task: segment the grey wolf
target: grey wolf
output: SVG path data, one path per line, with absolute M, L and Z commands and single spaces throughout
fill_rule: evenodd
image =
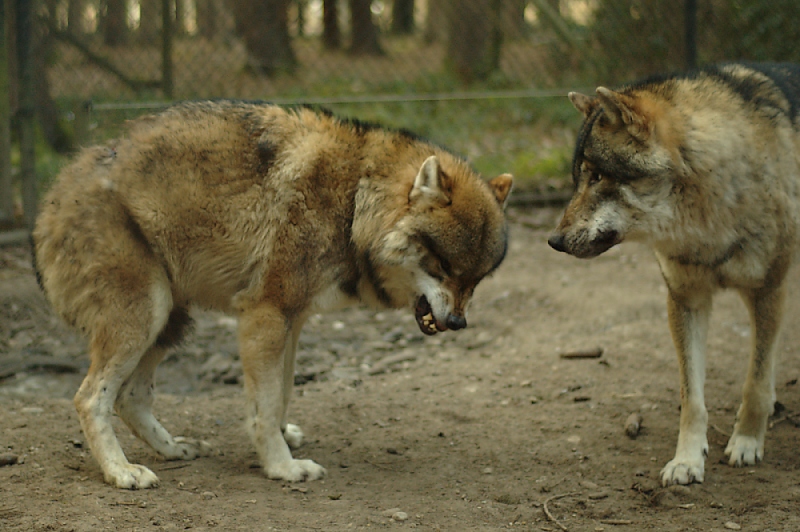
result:
M 190 323 L 189 308 L 197 306 L 230 313 L 238 317 L 238 339 L 244 375 L 248 429 L 267 477 L 290 482 L 323 478 L 326 469 L 313 461 L 293 459 L 290 448 L 300 445 L 304 433 L 287 420 L 297 342 L 308 315 L 360 302 L 378 308 L 410 308 L 424 334 L 465 328 L 468 305 L 476 285 L 499 266 L 507 249 L 507 230 L 503 211 L 513 180 L 507 173 L 485 182 L 462 159 L 406 131 L 395 131 L 305 108 L 288 109 L 255 102 L 217 101 L 181 103 L 156 115 L 133 121 L 122 139 L 84 150 L 63 170 L 47 194 L 33 233 L 36 265 L 42 287 L 57 313 L 87 336 L 91 367 L 74 400 L 87 442 L 108 483 L 121 488 L 147 488 L 157 485 L 158 477 L 146 467 L 128 462 L 112 428 L 111 417 L 114 410 L 135 434 L 166 459 L 192 459 L 210 452 L 206 442 L 172 436 L 152 415 L 154 373 L 168 347 L 180 341 Z
M 750 311 L 753 340 L 742 400 L 725 453 L 731 466 L 751 465 L 762 460 L 768 417 L 773 413 L 775 398 L 776 341 L 782 319 L 786 274 L 797 248 L 800 200 L 800 66 L 788 64 L 722 64 L 687 73 L 657 77 L 612 90 L 599 86 L 594 97 L 570 92 L 569 99 L 585 117 L 576 142 L 572 171 L 575 192 L 549 242 L 554 249 L 582 258 L 594 257 L 625 240 L 643 242 L 653 249 L 668 288 L 667 301 L 669 324 L 678 357 L 681 393 L 680 428 L 675 456 L 661 471 L 662 485 L 685 484 L 704 481 L 704 461 L 708 453 L 707 430 L 708 416 L 704 401 L 706 340 L 713 293 L 721 289 L 735 289 Z

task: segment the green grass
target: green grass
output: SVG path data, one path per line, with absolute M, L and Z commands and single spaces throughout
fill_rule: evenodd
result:
M 565 97 L 543 98 L 487 99 L 444 101 L 333 104 L 326 106 L 339 116 L 356 118 L 381 124 L 388 127 L 408 129 L 466 158 L 479 172 L 488 177 L 507 172 L 514 174 L 517 190 L 567 186 L 574 136 L 581 118 Z M 102 142 L 119 134 L 124 121 L 153 111 L 148 109 L 129 109 L 125 110 L 94 110 L 91 116 L 92 128 L 86 143 Z M 54 154 L 42 146 L 37 149 L 37 170 L 44 183 L 49 183 L 66 158 Z M 419 93 L 435 92 L 454 89 L 446 78 L 433 77 L 411 87 Z M 410 89 L 407 85 L 391 87 L 396 94 Z

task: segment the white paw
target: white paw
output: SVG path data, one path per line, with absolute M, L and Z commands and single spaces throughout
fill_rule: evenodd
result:
M 753 465 L 762 460 L 764 451 L 764 443 L 763 438 L 759 439 L 758 437 L 739 435 L 735 430 L 729 441 L 725 450 L 725 455 L 729 457 L 729 465 L 736 467 L 741 467 L 745 465 Z
M 704 466 L 705 460 L 701 455 L 699 459 L 684 459 L 676 457 L 665 465 L 661 472 L 661 483 L 665 487 L 675 484 L 687 485 L 695 482 L 702 483 L 704 479 Z
M 287 424 L 286 428 L 283 431 L 283 435 L 286 442 L 291 449 L 295 449 L 299 448 L 302 444 L 304 436 L 302 431 L 299 426 L 292 424 Z
M 104 478 L 106 482 L 122 489 L 142 489 L 156 487 L 159 483 L 158 477 L 150 470 L 142 465 L 134 464 L 126 464 L 109 466 L 105 472 Z
M 164 457 L 169 460 L 192 460 L 200 456 L 210 456 L 212 449 L 210 444 L 202 440 L 182 437 L 174 437 L 175 446 L 170 450 L 170 454 Z
M 311 460 L 293 460 L 273 466 L 266 467 L 265 472 L 268 478 L 275 480 L 283 480 L 293 482 L 322 479 L 326 474 L 326 470 L 321 466 Z

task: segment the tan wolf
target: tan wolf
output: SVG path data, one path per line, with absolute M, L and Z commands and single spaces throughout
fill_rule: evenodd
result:
M 675 457 L 661 470 L 663 485 L 703 482 L 708 445 L 706 432 L 708 417 L 704 402 L 706 339 L 713 292 L 729 287 L 738 291 L 750 312 L 753 335 L 750 362 L 734 429 L 725 450 L 730 466 L 752 465 L 762 459 L 768 418 L 774 409 L 776 348 L 786 288 L 784 280 L 797 248 L 800 213 L 800 66 L 788 64 L 723 64 L 688 73 L 653 78 L 614 90 L 598 87 L 596 98 L 570 92 L 569 98 L 585 119 L 578 135 L 572 170 L 576 190 L 549 242 L 554 249 L 582 258 L 594 257 L 623 241 L 640 241 L 653 248 L 668 288 L 667 306 L 670 328 L 678 356 L 681 388 L 680 426 Z
M 91 365 L 75 399 L 82 429 L 107 482 L 120 488 L 149 488 L 159 483 L 153 471 L 127 461 L 110 423 L 113 409 L 135 434 L 167 459 L 192 459 L 210 451 L 206 442 L 171 436 L 152 414 L 154 372 L 166 349 L 180 340 L 190 322 L 188 308 L 196 306 L 232 313 L 238 318 L 239 349 L 243 367 L 248 429 L 267 478 L 292 481 L 323 478 L 325 469 L 311 460 L 293 460 L 289 447 L 298 447 L 304 434 L 286 419 L 300 327 L 310 314 L 354 303 L 413 310 L 420 328 L 426 334 L 465 328 L 467 308 L 476 285 L 502 262 L 508 245 L 504 208 L 513 181 L 507 173 L 485 183 L 462 159 L 405 131 L 393 131 L 306 108 L 287 109 L 257 102 L 215 101 L 181 103 L 157 115 L 133 121 L 124 137 L 101 147 L 86 148 L 60 175 L 45 198 L 33 235 L 39 281 L 58 314 L 87 335 Z

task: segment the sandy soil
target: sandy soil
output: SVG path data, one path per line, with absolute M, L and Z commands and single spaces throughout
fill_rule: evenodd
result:
M 160 366 L 156 413 L 173 434 L 204 438 L 214 446 L 214 455 L 191 462 L 165 462 L 118 424 L 118 435 L 130 459 L 154 469 L 162 481 L 157 489 L 133 492 L 109 488 L 88 452 L 71 401 L 86 366 L 83 342 L 53 318 L 37 289 L 25 248 L 0 249 L 0 376 L 0 458 L 21 463 L 0 467 L 0 530 L 337 530 L 360 529 L 484 530 L 497 529 L 595 531 L 800 530 L 800 429 L 798 297 L 791 297 L 782 341 L 777 396 L 785 409 L 774 418 L 763 464 L 737 470 L 720 462 L 739 400 L 750 342 L 746 310 L 734 293 L 721 294 L 716 301 L 709 342 L 707 397 L 710 449 L 705 483 L 664 489 L 658 483 L 659 470 L 673 455 L 677 435 L 679 398 L 677 366 L 666 322 L 665 291 L 655 260 L 645 248 L 625 244 L 592 261 L 582 261 L 551 251 L 544 242 L 559 213 L 553 209 L 512 210 L 512 243 L 506 263 L 477 289 L 467 330 L 423 339 L 409 312 L 370 312 L 360 309 L 312 318 L 302 336 L 292 419 L 303 427 L 308 441 L 294 456 L 316 459 L 329 470 L 326 480 L 292 485 L 268 480 L 262 474 L 243 426 L 241 385 L 234 338 L 235 320 L 215 314 L 198 312 L 196 333 Z M 635 440 L 625 435 L 624 423 L 632 412 L 643 416 L 642 430 Z M 559 354 L 602 347 L 600 359 L 564 359 Z M 794 270 L 790 280 L 796 295 L 800 277 Z

